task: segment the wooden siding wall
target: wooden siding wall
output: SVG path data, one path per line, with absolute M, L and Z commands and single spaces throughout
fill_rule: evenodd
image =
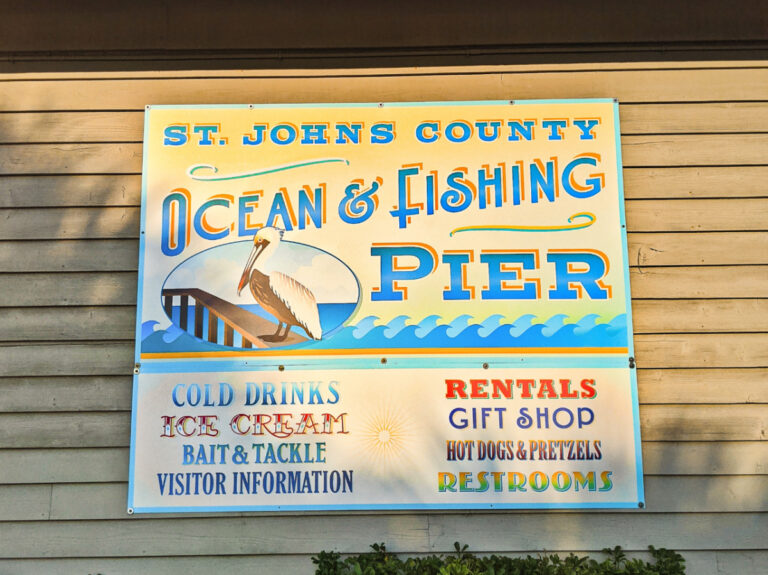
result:
M 649 543 L 684 552 L 693 575 L 765 573 L 768 565 L 768 75 L 768 63 L 703 63 L 277 72 L 123 73 L 0 75 L 0 572 L 80 574 L 253 572 L 312 573 L 311 555 L 323 549 L 363 553 L 372 542 L 386 541 L 392 551 L 414 553 L 449 552 L 457 539 L 479 552 L 590 551 L 617 544 L 641 554 Z M 645 510 L 598 512 L 487 512 L 169 515 L 127 516 L 126 500 L 137 268 L 143 111 L 146 104 L 517 99 L 613 97 L 620 98 L 628 229 L 647 502 Z

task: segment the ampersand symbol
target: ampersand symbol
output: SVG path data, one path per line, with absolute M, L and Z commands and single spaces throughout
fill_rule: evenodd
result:
M 518 441 L 518 443 L 517 456 L 518 460 L 526 460 L 527 458 L 527 452 L 525 448 L 525 442 L 523 441 Z
M 339 217 L 346 223 L 354 224 L 361 223 L 369 219 L 378 206 L 378 197 L 375 195 L 384 181 L 378 176 L 368 189 L 361 189 L 364 185 L 364 180 L 355 180 L 344 190 L 344 196 L 340 202 L 338 209 Z
M 244 449 L 243 445 L 236 445 L 234 449 L 234 453 L 232 455 L 232 462 L 239 465 L 247 463 L 247 454 Z

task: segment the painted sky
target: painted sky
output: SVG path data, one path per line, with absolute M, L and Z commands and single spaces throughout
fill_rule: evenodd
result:
M 354 275 L 340 260 L 322 251 L 306 245 L 282 241 L 271 259 L 258 266 L 265 273 L 279 271 L 292 277 L 313 292 L 318 303 L 347 303 L 356 302 L 358 298 L 358 287 Z M 253 244 L 250 240 L 222 245 L 199 253 L 185 261 L 169 275 L 165 288 L 199 288 L 238 305 L 254 303 L 249 290 L 243 290 L 238 297 L 237 286 Z

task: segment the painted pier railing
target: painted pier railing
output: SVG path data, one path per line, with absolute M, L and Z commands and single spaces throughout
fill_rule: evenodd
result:
M 163 305 L 168 318 L 173 318 L 174 297 L 179 297 L 179 318 L 177 325 L 199 339 L 232 347 L 234 346 L 234 333 L 237 332 L 242 336 L 242 348 L 271 348 L 273 344 L 264 341 L 260 337 L 276 332 L 277 324 L 250 312 L 236 305 L 198 288 L 176 288 L 162 290 Z M 296 333 L 289 332 L 288 338 L 279 345 L 288 345 L 308 339 Z M 224 323 L 223 341 L 219 341 L 219 320 Z M 190 329 L 190 315 L 194 317 L 194 327 Z M 207 327 L 204 334 L 205 317 L 208 316 Z M 195 310 L 190 314 L 190 306 Z

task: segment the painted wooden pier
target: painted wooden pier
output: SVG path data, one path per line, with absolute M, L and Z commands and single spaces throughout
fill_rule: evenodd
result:
M 171 319 L 175 296 L 179 298 L 179 327 L 191 333 L 197 338 L 214 343 L 221 343 L 226 346 L 234 347 L 234 332 L 237 331 L 243 338 L 242 348 L 266 348 L 273 347 L 275 343 L 263 341 L 261 336 L 273 334 L 277 329 L 277 324 L 250 312 L 234 304 L 198 288 L 177 288 L 162 290 L 163 305 L 166 313 Z M 291 331 L 285 340 L 278 343 L 282 346 L 308 341 L 306 337 Z M 224 322 L 224 335 L 223 342 L 219 342 L 218 333 L 218 321 Z M 194 309 L 194 327 L 190 330 L 190 304 Z M 208 318 L 207 329 L 204 334 L 204 316 L 207 312 Z

